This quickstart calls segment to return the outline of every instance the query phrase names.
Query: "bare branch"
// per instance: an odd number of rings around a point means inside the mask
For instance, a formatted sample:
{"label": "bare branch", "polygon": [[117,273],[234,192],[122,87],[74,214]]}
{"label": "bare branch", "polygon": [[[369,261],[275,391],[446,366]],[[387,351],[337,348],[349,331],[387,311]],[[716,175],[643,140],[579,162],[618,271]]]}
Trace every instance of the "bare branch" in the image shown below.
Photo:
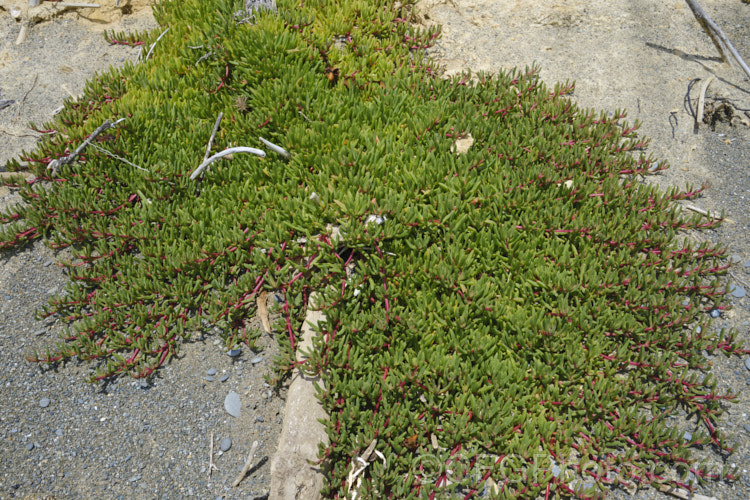
{"label": "bare branch", "polygon": [[225,156],[236,153],[249,153],[254,154],[260,157],[265,157],[265,152],[254,148],[244,147],[236,147],[232,148],[229,148],[212,156],[206,160],[191,174],[190,179],[193,180],[199,176],[211,163]]}
{"label": "bare branch", "polygon": [[697,0],[686,0],[687,3],[697,20],[704,30],[711,38],[713,42],[719,51],[723,60],[730,63],[736,63],[745,73],[750,79],[750,69],[724,34],[720,29],[707,15],[697,2]]}
{"label": "bare branch", "polygon": [[258,446],[258,441],[254,441],[253,443],[245,464],[242,470],[238,476],[233,483],[232,487],[237,487],[244,478],[253,465],[253,459],[254,455],[257,450]]}

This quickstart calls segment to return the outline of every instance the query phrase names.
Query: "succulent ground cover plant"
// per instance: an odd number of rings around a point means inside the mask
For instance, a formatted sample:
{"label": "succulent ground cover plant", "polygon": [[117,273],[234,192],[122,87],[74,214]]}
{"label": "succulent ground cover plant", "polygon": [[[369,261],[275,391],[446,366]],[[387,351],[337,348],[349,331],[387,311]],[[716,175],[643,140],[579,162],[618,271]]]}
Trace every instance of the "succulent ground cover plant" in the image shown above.
{"label": "succulent ground cover plant", "polygon": [[[280,376],[296,368],[297,334],[313,291],[327,316],[305,370],[323,374],[326,389],[319,395],[331,418],[327,425],[330,442],[319,454],[329,464],[327,497],[394,498],[489,494],[525,498],[550,495],[596,497],[612,486],[631,488],[653,483],[687,487],[674,472],[711,477],[690,459],[691,446],[730,450],[714,425],[728,394],[717,394],[700,351],[743,352],[730,331],[711,335],[709,311],[723,310],[722,249],[684,239],[684,231],[716,225],[699,215],[683,216],[673,201],[697,196],[703,188],[662,193],[642,179],[659,167],[620,111],[610,115],[579,109],[565,97],[573,85],[544,86],[533,68],[492,76],[484,74],[441,80],[423,51],[439,34],[410,26],[411,5],[377,1],[278,3],[278,11],[247,16],[240,1],[191,1],[158,3],[154,12],[164,29],[138,39],[108,32],[107,39],[147,46],[142,62],[99,76],[45,128],[58,131],[7,169],[32,171],[37,178],[19,187],[25,203],[1,214],[0,248],[18,248],[36,238],[73,250],[69,287],[39,314],[61,316],[71,327],[56,349],[31,357],[48,364],[75,358],[92,362],[91,381],[119,375],[150,376],[192,335],[216,324],[228,348],[240,342],[252,346],[259,333],[248,328],[262,290],[279,295],[282,317],[275,327],[283,353],[275,362]],[[207,155],[232,147],[261,148],[267,156],[236,154],[216,162],[197,179],[189,178]],[[683,409],[704,428],[686,440],[665,421]],[[97,135],[72,163],[62,161],[107,120],[118,125]],[[375,440],[376,459],[363,466],[358,456]],[[291,153],[288,158],[263,146],[261,136]],[[210,152],[205,152],[219,113],[224,113]],[[454,144],[470,135],[474,143],[458,155]]]}

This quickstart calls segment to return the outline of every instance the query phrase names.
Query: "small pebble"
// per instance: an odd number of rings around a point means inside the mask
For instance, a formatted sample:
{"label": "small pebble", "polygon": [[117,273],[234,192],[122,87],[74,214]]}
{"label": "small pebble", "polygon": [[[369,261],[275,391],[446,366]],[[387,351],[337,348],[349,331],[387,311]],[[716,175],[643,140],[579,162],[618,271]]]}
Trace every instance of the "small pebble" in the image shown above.
{"label": "small pebble", "polygon": [[743,262],[743,266],[746,268],[750,268],[750,260]]}
{"label": "small pebble", "polygon": [[710,311],[710,315],[712,318],[716,318],[720,317],[721,313],[722,312],[718,309],[713,309]]}
{"label": "small pebble", "polygon": [[264,422],[264,418],[261,416],[257,416],[256,419],[257,422],[262,422],[260,423]]}
{"label": "small pebble", "polygon": [[744,363],[746,368],[749,370],[750,370],[750,358],[749,358],[747,359],[746,359]]}
{"label": "small pebble", "polygon": [[130,482],[135,482],[139,481],[142,477],[142,475],[140,474],[138,474],[134,476],[130,479]]}
{"label": "small pebble", "polygon": [[140,384],[140,388],[143,389],[147,389],[149,388],[149,384],[147,380],[145,379],[141,379]]}
{"label": "small pebble", "polygon": [[700,334],[702,330],[702,327],[700,326],[698,326],[694,329],[695,333]]}
{"label": "small pebble", "polygon": [[32,451],[34,449],[34,445],[33,443],[29,443],[26,447],[27,451]]}
{"label": "small pebble", "polygon": [[212,382],[216,379],[212,376],[206,376],[205,375],[204,380],[210,382]]}
{"label": "small pebble", "polygon": [[58,436],[63,436],[64,433],[63,430],[58,428],[57,430],[56,428],[55,434]]}
{"label": "small pebble", "polygon": [[220,378],[220,382],[225,382],[229,379],[230,375],[229,374],[225,374]]}
{"label": "small pebble", "polygon": [[39,406],[43,408],[44,408],[48,407],[50,403],[50,399],[46,397],[44,398],[42,398],[39,402]]}
{"label": "small pebble", "polygon": [[743,428],[746,432],[750,433],[750,425],[746,424],[745,425],[744,423]]}
{"label": "small pebble", "polygon": [[683,439],[687,442],[692,440],[692,436],[693,437],[691,433],[686,431],[683,435]]}
{"label": "small pebble", "polygon": [[48,260],[43,263],[44,268],[45,267],[49,267],[48,266],[52,265],[53,261],[52,260]]}
{"label": "small pebble", "polygon": [[252,364],[257,364],[263,361],[263,357],[261,356],[255,356],[251,361]]}
{"label": "small pebble", "polygon": [[208,370],[207,373],[208,376],[212,376],[216,375],[217,371],[215,368],[212,368]]}
{"label": "small pebble", "polygon": [[232,416],[236,418],[240,416],[241,412],[241,402],[239,394],[231,390],[225,398],[224,406],[226,411]]}
{"label": "small pebble", "polygon": [[228,351],[227,354],[231,357],[236,357],[240,355],[241,353],[241,349],[236,348]]}
{"label": "small pebble", "polygon": [[36,336],[39,336],[44,334],[47,331],[44,329],[39,329],[32,333]]}
{"label": "small pebble", "polygon": [[221,451],[226,452],[231,448],[232,444],[232,442],[230,438],[224,438],[220,443],[220,447]]}
{"label": "small pebble", "polygon": [[746,292],[744,288],[733,284],[731,285],[730,286],[729,291],[732,296],[736,298],[741,298],[746,296]]}
{"label": "small pebble", "polygon": [[741,256],[737,254],[733,254],[730,258],[730,262],[736,264],[740,262],[741,260]]}
{"label": "small pebble", "polygon": [[560,474],[561,472],[561,468],[556,464],[554,464],[551,470],[553,476],[557,478]]}

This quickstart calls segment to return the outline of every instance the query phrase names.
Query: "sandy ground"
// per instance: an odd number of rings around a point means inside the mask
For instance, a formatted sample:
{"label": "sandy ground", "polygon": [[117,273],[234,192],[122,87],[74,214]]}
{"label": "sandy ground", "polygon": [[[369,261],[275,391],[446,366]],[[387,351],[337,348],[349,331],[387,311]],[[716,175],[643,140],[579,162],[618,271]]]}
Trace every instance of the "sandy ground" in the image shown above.
{"label": "sandy ground", "polygon": [[[702,32],[683,0],[422,0],[423,24],[443,24],[443,37],[429,53],[445,65],[448,75],[467,69],[493,72],[538,63],[544,81],[576,81],[574,99],[580,106],[604,110],[626,109],[631,120],[642,121],[642,133],[653,140],[648,151],[673,167],[648,179],[664,187],[709,182],[713,187],[691,205],[714,212],[724,211],[731,222],[697,236],[728,246],[728,256],[736,263],[727,277],[730,282],[750,290],[750,246],[750,213],[747,209],[750,190],[750,82],[741,72],[720,61],[711,40]],[[135,58],[139,49],[105,43],[102,30],[143,30],[156,27],[144,0],[123,0],[117,9],[113,0],[100,1],[103,9],[76,9],[32,26],[23,45],[14,45],[22,24],[11,17],[10,8],[21,0],[0,0],[0,99],[12,99],[16,103],[0,111],[0,165],[34,146],[36,135],[26,127],[30,121],[42,125],[66,97],[78,95],[93,73]],[[746,475],[750,467],[750,373],[739,358],[711,357],[721,389],[738,393],[737,403],[730,406],[720,426],[730,434],[738,450],[726,461],[704,449],[701,453],[717,467],[726,465]],[[0,259],[0,288],[7,290],[13,283],[38,282],[40,287],[60,288],[66,277],[53,266],[43,266],[55,255],[37,243],[30,252]],[[724,31],[745,59],[750,61],[750,5],[739,0],[701,0],[701,5]],[[44,302],[44,297],[15,298],[0,314],[0,326],[25,331],[28,345],[37,341],[33,333],[48,326],[31,320],[33,310]],[[715,108],[724,102],[731,105],[735,118],[712,127],[702,124],[696,132],[690,108],[695,109],[699,85],[710,76],[716,77],[707,93],[707,102]],[[715,322],[715,326],[736,328],[749,341],[750,298],[734,299],[734,309]],[[54,486],[25,477],[10,485],[8,477],[0,485],[0,498],[58,490]],[[744,478],[735,483],[710,483],[701,492],[719,498],[750,499],[750,481]],[[29,371],[17,357],[22,349],[2,347],[0,363]],[[74,498],[100,491],[95,488],[75,490],[76,477],[69,478]],[[3,454],[17,450],[7,443],[9,431],[0,426]],[[0,207],[16,199],[7,188],[0,188]],[[102,495],[128,497],[127,490],[114,485]],[[159,480],[157,475],[141,493],[156,496]],[[69,377],[65,370],[34,377],[33,382],[44,383],[44,377]],[[218,490],[196,488],[194,495],[206,497]],[[662,495],[648,490],[638,496],[652,499]],[[48,459],[58,466],[63,458]],[[10,409],[0,407],[0,418]],[[165,380],[177,380],[175,373]]]}

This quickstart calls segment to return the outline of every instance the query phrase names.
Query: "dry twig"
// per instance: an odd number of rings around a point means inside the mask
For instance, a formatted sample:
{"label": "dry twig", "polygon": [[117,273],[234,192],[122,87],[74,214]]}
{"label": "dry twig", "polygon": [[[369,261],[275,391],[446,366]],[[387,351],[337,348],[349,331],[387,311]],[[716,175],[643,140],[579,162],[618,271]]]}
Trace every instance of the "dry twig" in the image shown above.
{"label": "dry twig", "polygon": [[213,130],[207,145],[204,157],[204,162],[209,158],[210,152],[211,146],[212,148],[213,141],[218,130],[223,117],[223,112],[220,112],[215,123]]}
{"label": "dry twig", "polygon": [[35,87],[38,79],[38,72],[35,76],[31,86],[25,93],[20,101],[16,110],[16,119],[18,118],[20,114],[23,107],[24,103],[28,96],[32,91]]}
{"label": "dry twig", "polygon": [[254,441],[253,443],[245,464],[242,470],[238,476],[235,480],[232,485],[233,487],[237,487],[251,468],[253,467],[253,459],[254,455],[257,450],[258,446],[258,441]]}
{"label": "dry twig", "polygon": [[191,174],[190,179],[193,180],[197,178],[211,163],[225,156],[236,153],[249,153],[254,154],[262,158],[266,156],[264,151],[253,148],[245,147],[236,147],[232,148],[229,148],[214,155],[207,159]]}
{"label": "dry twig", "polygon": [[113,123],[108,119],[101,125],[90,135],[87,138],[73,153],[67,156],[51,161],[47,167],[47,170],[51,170],[51,176],[55,177],[61,167],[75,160],[85,148],[103,132],[111,128],[113,128],[126,118],[121,118]]}
{"label": "dry twig", "polygon": [[697,0],[685,0],[699,23],[704,30],[711,38],[713,42],[719,51],[723,60],[730,63],[734,62],[744,71],[748,78],[750,78],[750,69],[721,30],[708,16],[698,3]]}
{"label": "dry twig", "polygon": [[169,30],[169,28],[163,31],[151,46],[149,50],[145,59],[147,62],[154,48],[159,41]]}
{"label": "dry twig", "polygon": [[208,471],[208,476],[211,477],[212,471],[215,470],[218,472],[218,468],[214,465],[213,460],[213,449],[214,435],[212,431],[210,438],[209,462]]}
{"label": "dry twig", "polygon": [[659,490],[664,493],[670,494],[683,500],[717,500],[716,497],[709,497],[702,495],[693,493],[685,489],[673,487],[666,485],[659,486]]}
{"label": "dry twig", "polygon": [[290,153],[283,148],[274,144],[267,140],[262,137],[258,137],[260,141],[271,150],[287,159],[291,157]]}

